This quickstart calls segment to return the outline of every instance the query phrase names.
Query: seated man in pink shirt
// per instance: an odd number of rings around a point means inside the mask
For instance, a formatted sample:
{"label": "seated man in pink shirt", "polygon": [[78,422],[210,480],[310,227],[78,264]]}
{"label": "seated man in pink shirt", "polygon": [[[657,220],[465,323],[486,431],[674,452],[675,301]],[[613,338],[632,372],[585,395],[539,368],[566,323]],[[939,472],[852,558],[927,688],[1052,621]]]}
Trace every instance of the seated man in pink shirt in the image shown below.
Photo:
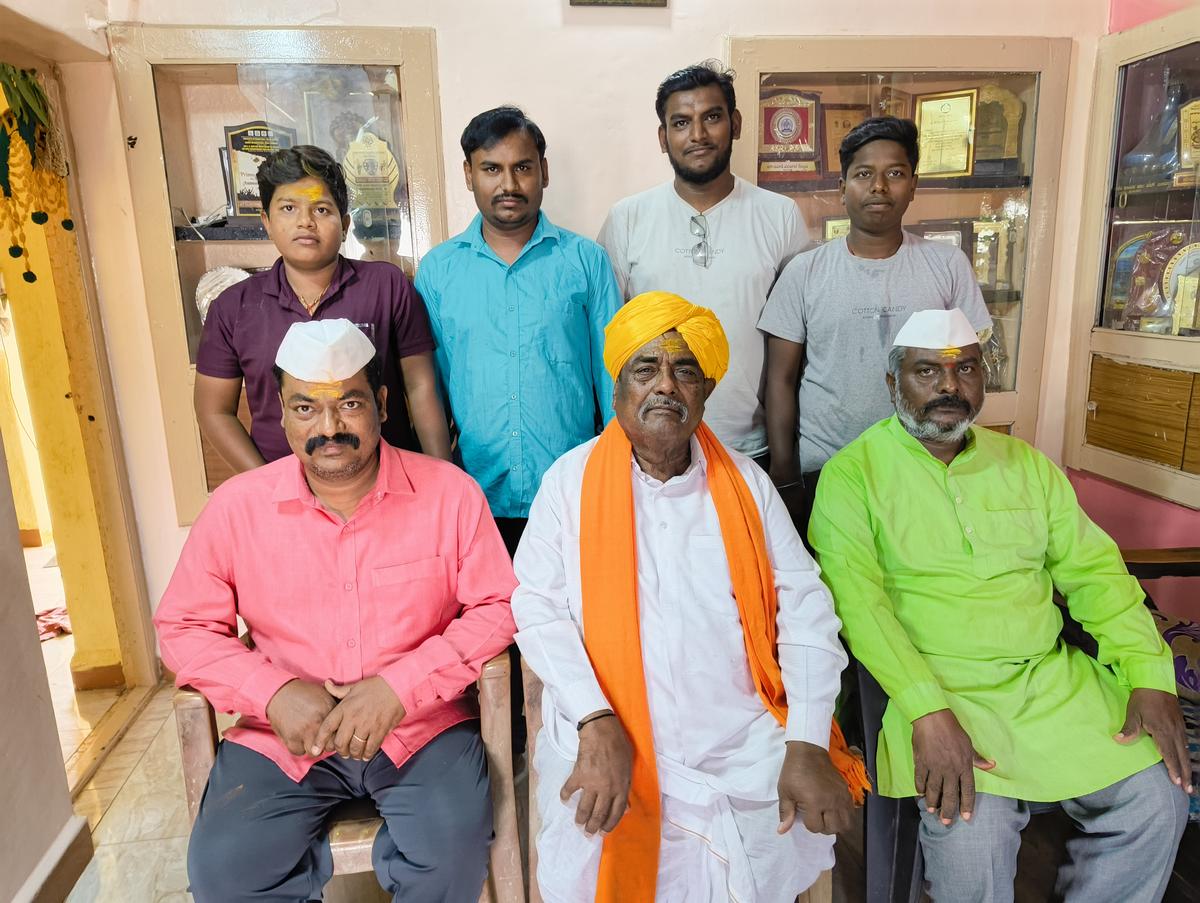
{"label": "seated man in pink shirt", "polygon": [[[193,527],[155,617],[164,663],[220,710],[242,714],[220,745],[192,835],[187,859],[191,890],[197,902],[318,900],[333,870],[324,827],[331,808],[346,799],[370,796],[387,824],[375,841],[373,860],[380,883],[400,901],[475,901],[484,880],[492,818],[486,762],[473,702],[464,694],[488,659],[510,645],[515,630],[509,602],[515,583],[510,561],[479,486],[448,462],[393,448],[379,437],[386,397],[371,341],[346,319],[294,323],[276,356],[285,434],[294,454],[233,478],[218,488]],[[237,639],[239,615],[253,640],[249,648]]]}

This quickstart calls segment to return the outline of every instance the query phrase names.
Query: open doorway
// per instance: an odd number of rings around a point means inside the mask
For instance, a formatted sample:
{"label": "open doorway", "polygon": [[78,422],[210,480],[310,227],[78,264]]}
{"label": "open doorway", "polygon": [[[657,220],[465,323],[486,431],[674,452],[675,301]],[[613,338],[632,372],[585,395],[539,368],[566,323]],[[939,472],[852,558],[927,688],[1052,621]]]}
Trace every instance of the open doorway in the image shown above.
{"label": "open doorway", "polygon": [[[13,492],[24,559],[59,738],[64,764],[77,761],[87,740],[126,690],[123,674],[92,675],[91,683],[108,683],[112,685],[77,688],[72,668],[76,647],[44,480],[55,475],[45,473],[34,433],[33,422],[5,280],[0,273],[0,437],[7,451],[8,477]],[[68,557],[75,551],[67,547]]]}
{"label": "open doorway", "polygon": [[76,794],[146,702],[159,679],[136,531],[116,422],[102,332],[90,277],[86,236],[71,208],[70,148],[61,124],[59,93],[51,65],[0,44],[0,249],[0,363],[0,432],[5,446],[33,607],[29,614],[46,634],[42,649],[69,787]]}

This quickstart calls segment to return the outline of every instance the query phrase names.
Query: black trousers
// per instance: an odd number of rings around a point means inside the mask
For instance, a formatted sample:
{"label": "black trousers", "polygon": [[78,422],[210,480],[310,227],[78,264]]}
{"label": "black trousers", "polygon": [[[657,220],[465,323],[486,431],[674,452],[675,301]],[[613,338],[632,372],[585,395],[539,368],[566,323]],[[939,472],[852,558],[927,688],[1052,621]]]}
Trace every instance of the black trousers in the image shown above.
{"label": "black trousers", "polygon": [[381,750],[369,763],[334,756],[316,763],[298,784],[268,758],[237,743],[221,742],[192,833],[188,853],[189,887],[197,903],[238,903],[242,901],[285,903],[322,899],[322,886],[332,877],[332,858],[325,830],[332,808],[350,799],[371,798],[386,824],[376,837],[372,859],[379,882],[398,901],[476,903],[485,878],[493,821],[489,778],[478,722],[464,722],[443,731],[398,768]]}

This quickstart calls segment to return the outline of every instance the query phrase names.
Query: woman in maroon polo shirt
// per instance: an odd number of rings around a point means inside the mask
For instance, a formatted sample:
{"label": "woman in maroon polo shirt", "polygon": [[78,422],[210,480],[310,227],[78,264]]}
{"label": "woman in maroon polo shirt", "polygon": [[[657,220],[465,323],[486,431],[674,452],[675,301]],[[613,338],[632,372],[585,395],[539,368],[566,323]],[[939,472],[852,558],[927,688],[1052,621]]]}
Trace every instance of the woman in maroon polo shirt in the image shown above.
{"label": "woman in maroon polo shirt", "polygon": [[[269,271],[258,273],[224,291],[210,306],[198,351],[194,401],[201,432],[237,473],[290,454],[281,424],[282,410],[272,369],[279,344],[293,322],[344,317],[359,326],[373,342],[383,366],[383,384],[388,387],[389,411],[381,433],[390,445],[412,449],[418,448],[428,455],[450,459],[450,445],[446,418],[437,389],[432,353],[435,345],[424,304],[403,272],[389,262],[348,260],[338,252],[350,225],[347,188],[341,168],[323,149],[303,144],[270,154],[256,173],[263,205],[262,223],[281,256]],[[236,416],[243,380],[253,423],[249,435]]]}

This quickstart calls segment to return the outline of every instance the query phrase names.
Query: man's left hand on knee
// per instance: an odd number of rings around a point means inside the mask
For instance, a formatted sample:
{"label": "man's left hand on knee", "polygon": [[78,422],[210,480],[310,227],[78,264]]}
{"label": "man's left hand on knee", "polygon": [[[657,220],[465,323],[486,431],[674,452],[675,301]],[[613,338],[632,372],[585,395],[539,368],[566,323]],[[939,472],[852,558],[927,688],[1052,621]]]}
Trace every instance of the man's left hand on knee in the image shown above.
{"label": "man's left hand on knee", "polygon": [[1140,688],[1132,690],[1128,703],[1125,723],[1114,739],[1123,744],[1133,743],[1145,733],[1152,737],[1167,769],[1171,780],[1190,794],[1193,790],[1191,779],[1191,767],[1187,750],[1185,730],[1177,699],[1174,695],[1158,690]]}
{"label": "man's left hand on knee", "polygon": [[374,676],[352,684],[338,685],[329,680],[325,681],[325,689],[339,701],[326,717],[317,734],[316,745],[347,758],[369,761],[378,752],[387,736],[405,716],[406,711],[395,692],[383,678]]}

